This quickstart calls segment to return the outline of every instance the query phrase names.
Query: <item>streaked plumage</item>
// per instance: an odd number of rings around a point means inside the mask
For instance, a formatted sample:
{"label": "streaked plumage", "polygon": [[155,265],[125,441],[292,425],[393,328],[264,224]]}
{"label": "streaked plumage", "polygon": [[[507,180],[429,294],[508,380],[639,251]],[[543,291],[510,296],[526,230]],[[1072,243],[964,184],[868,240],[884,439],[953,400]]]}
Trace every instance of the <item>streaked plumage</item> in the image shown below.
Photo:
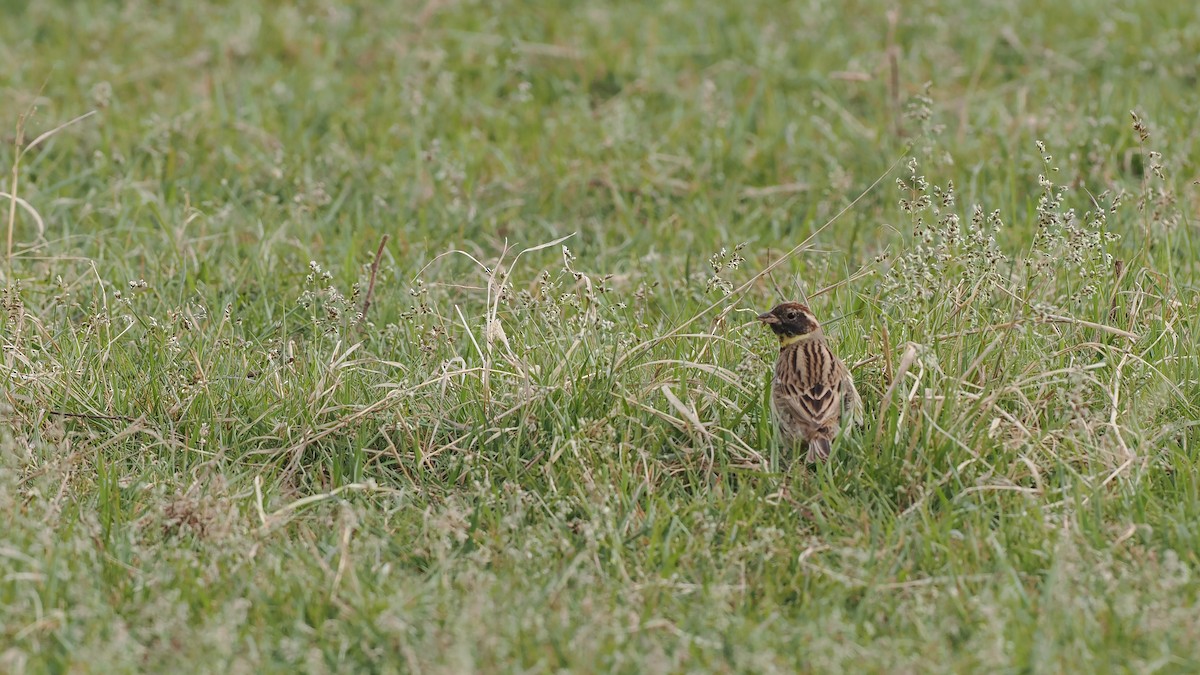
{"label": "streaked plumage", "polygon": [[839,432],[843,419],[854,423],[861,418],[861,401],[848,369],[828,346],[822,328],[807,306],[793,302],[784,302],[757,317],[780,338],[780,350],[772,383],[771,404],[777,427],[785,443],[791,445],[806,444],[808,461],[825,460],[829,455],[833,440]]}

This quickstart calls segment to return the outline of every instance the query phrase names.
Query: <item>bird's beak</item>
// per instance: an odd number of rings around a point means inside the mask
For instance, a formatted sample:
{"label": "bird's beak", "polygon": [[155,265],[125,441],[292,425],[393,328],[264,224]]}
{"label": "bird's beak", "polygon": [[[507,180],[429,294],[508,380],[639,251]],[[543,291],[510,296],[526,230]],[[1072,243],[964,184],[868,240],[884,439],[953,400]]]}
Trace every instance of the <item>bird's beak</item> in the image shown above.
{"label": "bird's beak", "polygon": [[777,316],[769,312],[758,314],[757,319],[765,324],[769,325],[778,324],[779,320]]}

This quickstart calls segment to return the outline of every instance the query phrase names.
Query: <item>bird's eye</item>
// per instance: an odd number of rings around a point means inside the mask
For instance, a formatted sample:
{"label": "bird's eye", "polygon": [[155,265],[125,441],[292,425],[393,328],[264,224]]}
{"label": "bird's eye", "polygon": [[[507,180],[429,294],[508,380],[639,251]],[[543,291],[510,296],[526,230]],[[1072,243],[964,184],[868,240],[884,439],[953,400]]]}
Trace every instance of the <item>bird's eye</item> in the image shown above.
{"label": "bird's eye", "polygon": [[787,317],[789,320],[793,320],[797,318],[797,313],[795,310],[791,310],[787,312]]}

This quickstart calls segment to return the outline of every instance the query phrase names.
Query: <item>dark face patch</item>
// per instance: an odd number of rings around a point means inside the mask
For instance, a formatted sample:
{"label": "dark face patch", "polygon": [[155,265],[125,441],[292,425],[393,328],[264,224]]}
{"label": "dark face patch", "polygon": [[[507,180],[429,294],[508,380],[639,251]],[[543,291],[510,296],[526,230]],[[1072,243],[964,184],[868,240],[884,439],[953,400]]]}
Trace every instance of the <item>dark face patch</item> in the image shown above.
{"label": "dark face patch", "polygon": [[818,325],[807,307],[798,303],[788,302],[779,304],[769,312],[759,316],[759,319],[768,324],[775,334],[786,337],[793,337],[807,334],[817,329]]}

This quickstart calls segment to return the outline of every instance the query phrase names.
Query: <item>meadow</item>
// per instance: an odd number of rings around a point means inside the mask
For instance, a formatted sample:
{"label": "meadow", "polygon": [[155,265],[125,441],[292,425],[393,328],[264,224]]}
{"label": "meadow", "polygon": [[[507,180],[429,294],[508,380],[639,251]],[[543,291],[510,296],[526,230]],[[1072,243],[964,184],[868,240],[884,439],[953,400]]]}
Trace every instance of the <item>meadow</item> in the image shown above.
{"label": "meadow", "polygon": [[[0,305],[0,672],[483,672],[1091,672],[1200,671],[1200,364],[1197,218],[1200,4],[1180,2],[798,2],[755,0],[333,2],[6,2],[0,26]],[[866,421],[812,467],[774,440],[767,402],[776,341],[753,317],[778,301],[806,298],[863,393]]]}

